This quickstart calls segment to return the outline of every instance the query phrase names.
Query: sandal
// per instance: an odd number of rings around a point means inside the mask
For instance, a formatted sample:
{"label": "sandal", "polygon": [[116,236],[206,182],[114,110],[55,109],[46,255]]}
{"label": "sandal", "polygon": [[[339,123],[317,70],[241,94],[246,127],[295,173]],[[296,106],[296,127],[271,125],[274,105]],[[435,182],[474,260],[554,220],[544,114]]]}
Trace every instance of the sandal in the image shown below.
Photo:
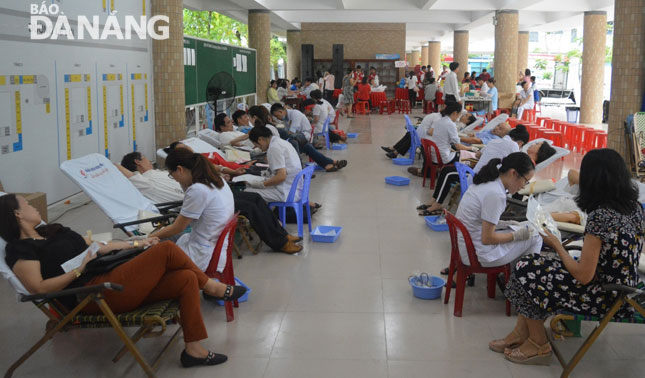
{"label": "sandal", "polygon": [[445,268],[440,270],[440,274],[443,275],[449,275],[449,267],[447,267]]}
{"label": "sandal", "polygon": [[345,160],[338,160],[337,163],[335,163],[336,168],[340,170],[341,169],[347,166],[347,161]]}
{"label": "sandal", "polygon": [[190,355],[184,350],[181,355],[180,360],[183,367],[187,368],[195,366],[211,366],[220,364],[226,362],[228,358],[226,355],[214,353],[209,351],[207,357],[203,358],[194,357]]}
{"label": "sandal", "polygon": [[390,147],[381,146],[381,149],[387,153],[392,152],[394,152],[394,150],[389,148]]}
{"label": "sandal", "polygon": [[443,214],[443,210],[433,210],[431,211],[427,210],[423,210],[417,215],[422,216],[432,216],[439,215]]}
{"label": "sandal", "polygon": [[[508,349],[513,349],[518,348],[521,344],[521,342],[506,343],[504,339],[497,339],[489,342],[489,349],[497,353],[504,353]],[[521,341],[521,337],[517,331],[513,328],[512,334],[516,335]]]}
{"label": "sandal", "polygon": [[548,341],[543,345],[539,345],[536,343],[529,337],[526,341],[534,346],[537,350],[536,354],[531,356],[527,356],[521,351],[519,347],[515,348],[511,350],[507,353],[505,351],[505,358],[509,361],[520,364],[529,365],[549,365],[551,358],[552,354],[552,350],[550,345]]}
{"label": "sandal", "polygon": [[246,293],[247,290],[246,287],[237,285],[233,286],[231,285],[227,285],[223,297],[219,297],[213,296],[204,292],[203,291],[203,296],[205,300],[212,301],[216,301],[220,300],[225,301],[232,301],[236,300]]}
{"label": "sandal", "polygon": [[397,153],[395,152],[388,152],[386,155],[387,157],[392,159],[397,157]]}
{"label": "sandal", "polygon": [[326,168],[325,171],[328,172],[334,172],[338,171],[338,167],[334,166],[330,168]]}
{"label": "sandal", "polygon": [[424,210],[428,209],[431,205],[422,204],[422,205],[416,207],[416,210]]}
{"label": "sandal", "polygon": [[316,209],[316,210],[321,208],[322,206],[321,204],[317,203],[313,203],[312,209]]}

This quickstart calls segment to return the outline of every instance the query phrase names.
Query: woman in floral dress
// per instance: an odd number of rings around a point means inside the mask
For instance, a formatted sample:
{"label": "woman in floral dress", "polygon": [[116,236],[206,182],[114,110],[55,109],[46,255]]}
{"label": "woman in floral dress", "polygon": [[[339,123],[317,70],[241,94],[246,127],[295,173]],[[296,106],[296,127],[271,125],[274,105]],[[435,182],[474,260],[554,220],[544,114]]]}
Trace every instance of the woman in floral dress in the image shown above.
{"label": "woman in floral dress", "polygon": [[343,104],[345,107],[345,111],[348,118],[354,118],[352,115],[352,106],[354,102],[354,88],[355,82],[352,75],[352,70],[351,68],[347,70],[347,74],[343,78],[342,84]]}
{"label": "woman in floral dress", "polygon": [[[544,364],[549,362],[552,352],[546,334],[544,322],[549,315],[564,312],[600,317],[604,316],[618,296],[617,292],[605,291],[602,286],[606,284],[617,284],[635,287],[640,283],[637,269],[645,235],[645,218],[638,200],[638,189],[632,182],[624,161],[616,151],[608,149],[597,149],[586,154],[581,164],[579,193],[576,199],[578,205],[588,216],[581,256],[577,261],[570,256],[556,237],[549,233],[544,238],[545,243],[554,248],[558,257],[549,257],[533,254],[519,260],[506,288],[505,294],[520,314],[515,327],[504,339],[489,342],[490,350],[505,354],[506,359],[520,364]],[[615,316],[619,318],[630,317],[635,309],[625,305]]]}

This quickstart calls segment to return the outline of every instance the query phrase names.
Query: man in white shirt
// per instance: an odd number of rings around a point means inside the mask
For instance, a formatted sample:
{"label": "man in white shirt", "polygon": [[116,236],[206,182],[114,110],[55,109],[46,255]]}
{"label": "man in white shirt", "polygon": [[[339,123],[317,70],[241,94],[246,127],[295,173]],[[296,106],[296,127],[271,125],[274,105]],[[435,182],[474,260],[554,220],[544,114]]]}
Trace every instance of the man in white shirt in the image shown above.
{"label": "man in white shirt", "polygon": [[247,134],[239,131],[235,131],[233,127],[233,122],[225,113],[221,113],[216,116],[214,124],[215,130],[220,133],[219,140],[222,146],[230,145],[234,147],[242,147],[249,150],[253,150],[253,144],[248,139]]}
{"label": "man in white shirt", "polygon": [[480,75],[477,80],[477,82],[480,88],[480,96],[485,98],[488,94],[489,88],[486,82],[481,75]]}
{"label": "man in white shirt", "polygon": [[312,127],[306,116],[298,110],[292,109],[286,109],[280,104],[274,104],[271,108],[271,114],[275,117],[283,122],[290,134],[296,134],[301,133],[308,139],[311,137]]}
{"label": "man in white shirt", "polygon": [[317,84],[314,83],[312,78],[305,78],[304,88],[301,93],[307,97],[309,100],[311,91],[318,89],[320,89]]}
{"label": "man in white shirt", "polygon": [[323,77],[323,88],[320,88],[321,91],[323,91],[324,97],[327,101],[333,101],[333,94],[335,87],[335,75],[334,75],[329,72],[325,72],[324,76]]}
{"label": "man in white shirt", "polygon": [[445,82],[443,90],[445,97],[445,102],[461,102],[459,81],[457,75],[459,71],[459,62],[451,62],[450,65],[450,72],[445,77]]}

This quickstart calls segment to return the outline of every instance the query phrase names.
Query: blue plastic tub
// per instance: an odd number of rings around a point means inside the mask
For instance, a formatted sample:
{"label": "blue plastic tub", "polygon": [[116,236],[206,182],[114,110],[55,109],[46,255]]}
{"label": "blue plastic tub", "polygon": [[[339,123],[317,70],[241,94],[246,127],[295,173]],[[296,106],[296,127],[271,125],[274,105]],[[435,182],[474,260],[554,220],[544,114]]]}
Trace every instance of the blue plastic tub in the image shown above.
{"label": "blue plastic tub", "polygon": [[438,232],[442,232],[450,230],[447,223],[439,224],[437,222],[441,217],[440,215],[436,215],[434,216],[428,216],[424,217],[425,219],[426,225],[434,231]]}
{"label": "blue plastic tub", "polygon": [[[317,226],[310,235],[312,240],[312,241],[316,242],[331,243],[335,242],[339,237],[343,227],[337,226]],[[335,234],[331,235],[324,235],[331,231],[335,231]]]}
{"label": "blue plastic tub", "polygon": [[359,134],[357,133],[347,133],[346,136],[347,134],[347,138],[357,138]]}
{"label": "blue plastic tub", "polygon": [[404,186],[409,185],[410,181],[410,179],[405,177],[395,176],[390,176],[385,178],[385,182],[388,184],[398,186]]}
{"label": "blue plastic tub", "polygon": [[442,290],[446,283],[446,281],[440,277],[432,276],[430,277],[432,286],[418,285],[417,277],[414,276],[409,278],[409,282],[412,288],[413,294],[416,297],[422,299],[437,299],[441,297]]}
{"label": "blue plastic tub", "polygon": [[331,147],[332,150],[343,150],[347,149],[347,144],[345,144],[334,143]]}
{"label": "blue plastic tub", "polygon": [[[238,300],[238,302],[245,302],[248,300],[250,292],[252,291],[250,287],[249,287],[239,279],[240,278],[235,277],[236,284],[245,287],[247,290],[245,294],[241,296]],[[220,306],[224,306],[225,302],[220,300],[219,300],[215,302]]]}
{"label": "blue plastic tub", "polygon": [[407,165],[411,165],[415,162],[414,161],[413,159],[405,158],[393,158],[392,161],[395,165],[403,165],[403,166]]}

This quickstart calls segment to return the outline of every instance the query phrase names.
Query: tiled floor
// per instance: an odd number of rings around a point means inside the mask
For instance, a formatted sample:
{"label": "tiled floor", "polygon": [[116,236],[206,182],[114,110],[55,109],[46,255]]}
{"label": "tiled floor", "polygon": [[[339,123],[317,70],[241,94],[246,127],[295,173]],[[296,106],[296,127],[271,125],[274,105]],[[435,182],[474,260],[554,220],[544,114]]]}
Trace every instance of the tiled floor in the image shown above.
{"label": "tiled floor", "polygon": [[[158,370],[159,377],[277,378],[494,377],[558,377],[561,369],[554,357],[549,368],[513,365],[486,347],[490,339],[502,336],[512,328],[515,318],[504,316],[504,302],[499,294],[495,300],[487,299],[483,277],[478,278],[476,286],[467,289],[463,318],[452,317],[452,303],[445,306],[441,300],[425,301],[413,298],[406,278],[415,271],[435,273],[449,261],[450,242],[447,233],[430,232],[413,208],[430,197],[429,188],[422,188],[420,178],[413,178],[410,187],[395,187],[384,184],[384,176],[395,175],[407,176],[406,167],[394,166],[378,146],[393,144],[403,133],[402,116],[359,116],[350,124],[343,118],[342,127],[362,134],[346,150],[329,153],[335,158],[347,158],[350,166],[338,173],[319,172],[313,181],[311,198],[324,205],[314,218],[314,225],[343,225],[342,235],[335,244],[312,243],[306,238],[302,255],[292,256],[264,251],[254,256],[247,252],[242,260],[235,260],[236,274],[253,289],[250,300],[240,305],[234,322],[226,323],[223,308],[204,302],[202,308],[210,337],[205,343],[212,350],[230,355],[229,361],[219,367],[182,369],[178,360],[183,345],[176,344]],[[143,373],[129,355],[115,365],[110,360],[120,343],[110,329],[68,332],[57,336],[17,371],[16,377],[141,377]],[[574,377],[642,377],[645,366],[645,326],[611,324],[580,364]],[[11,289],[2,281],[0,289],[0,368],[5,368],[41,336],[45,325],[45,317],[29,304],[17,303]],[[95,205],[90,203],[63,214],[59,221],[82,233],[90,228],[97,232],[109,230],[111,223]],[[580,156],[571,156],[555,164],[545,175],[562,176],[567,169],[580,163]],[[159,340],[147,339],[139,347],[146,356],[153,357],[161,344]],[[560,342],[570,356],[582,340],[570,339]],[[76,198],[73,204],[83,204],[83,199]]]}

